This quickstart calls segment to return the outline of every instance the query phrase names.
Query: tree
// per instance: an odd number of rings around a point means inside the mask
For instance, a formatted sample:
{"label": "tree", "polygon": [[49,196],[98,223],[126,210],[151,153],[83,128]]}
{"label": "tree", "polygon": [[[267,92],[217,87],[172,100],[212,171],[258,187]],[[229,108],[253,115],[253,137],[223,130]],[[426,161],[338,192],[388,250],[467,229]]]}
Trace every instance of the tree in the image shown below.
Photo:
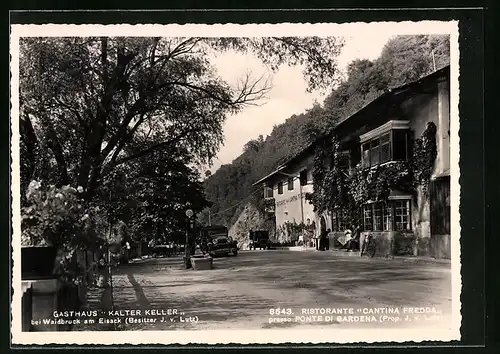
{"label": "tree", "polygon": [[387,87],[390,88],[402,85],[408,82],[414,81],[424,76],[449,64],[450,60],[450,44],[448,35],[403,35],[392,38],[384,47],[380,56],[376,61],[375,65],[387,82]]}
{"label": "tree", "polygon": [[335,61],[343,42],[335,38],[114,38],[97,38],[23,38],[20,43],[20,114],[23,187],[33,179],[46,180],[59,186],[69,184],[83,187],[87,198],[94,195],[105,177],[121,165],[159,151],[167,152],[180,146],[192,156],[193,163],[209,164],[223,141],[222,127],[225,117],[240,110],[243,106],[257,102],[269,91],[269,85],[260,78],[244,77],[237,88],[231,88],[217,76],[205,56],[211,51],[235,50],[253,52],[274,70],[285,64],[303,65],[310,89],[325,87],[336,78],[337,65]]}

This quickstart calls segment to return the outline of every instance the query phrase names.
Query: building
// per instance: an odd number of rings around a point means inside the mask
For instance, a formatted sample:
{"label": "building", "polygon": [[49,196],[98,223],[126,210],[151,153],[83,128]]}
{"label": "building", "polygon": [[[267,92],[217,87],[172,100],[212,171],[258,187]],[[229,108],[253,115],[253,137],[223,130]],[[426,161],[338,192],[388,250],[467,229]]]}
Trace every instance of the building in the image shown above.
{"label": "building", "polygon": [[[439,258],[450,258],[450,67],[448,66],[423,78],[386,92],[349,117],[337,123],[332,132],[320,138],[274,172],[255,183],[264,185],[266,196],[273,196],[275,200],[276,225],[278,229],[288,222],[314,222],[316,237],[325,229],[330,229],[330,245],[340,247],[345,228],[353,229],[355,223],[361,227],[363,234],[372,233],[376,238],[378,254],[395,255],[400,254],[429,255]],[[337,139],[334,164],[332,151],[324,157],[325,165],[342,172],[348,182],[359,178],[346,192],[357,203],[354,213],[349,214],[341,204],[318,213],[307,200],[307,193],[314,192],[312,181],[313,163],[317,147],[333,138]],[[356,215],[356,223],[349,215]],[[334,190],[325,189],[326,195]]]}
{"label": "building", "polygon": [[312,156],[307,156],[303,154],[299,154],[278,168],[273,172],[255,183],[254,186],[263,182],[264,188],[265,198],[269,200],[274,200],[274,208],[269,208],[275,213],[276,227],[276,236],[278,241],[283,242],[298,242],[301,232],[296,230],[302,226],[303,231],[314,229],[316,217],[313,206],[306,199],[306,195],[313,192],[312,177],[311,171],[313,163]]}

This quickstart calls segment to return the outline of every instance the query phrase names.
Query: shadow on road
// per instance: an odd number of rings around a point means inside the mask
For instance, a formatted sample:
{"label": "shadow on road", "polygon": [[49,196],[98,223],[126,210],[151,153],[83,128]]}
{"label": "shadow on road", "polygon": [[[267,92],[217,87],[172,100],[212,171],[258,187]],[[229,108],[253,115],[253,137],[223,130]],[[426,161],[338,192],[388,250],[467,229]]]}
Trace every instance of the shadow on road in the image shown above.
{"label": "shadow on road", "polygon": [[145,294],[144,293],[143,289],[141,286],[136,280],[134,276],[131,272],[127,272],[127,277],[134,290],[138,302],[140,307],[143,308],[148,308],[150,307],[150,303]]}

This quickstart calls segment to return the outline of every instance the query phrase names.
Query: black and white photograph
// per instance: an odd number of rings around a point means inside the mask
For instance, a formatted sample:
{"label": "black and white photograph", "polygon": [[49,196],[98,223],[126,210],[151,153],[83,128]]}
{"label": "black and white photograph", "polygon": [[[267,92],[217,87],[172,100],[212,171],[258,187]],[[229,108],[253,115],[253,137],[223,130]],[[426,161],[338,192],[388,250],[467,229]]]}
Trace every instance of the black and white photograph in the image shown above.
{"label": "black and white photograph", "polygon": [[459,340],[461,320],[458,68],[458,23],[453,21],[214,25],[11,25],[11,85],[13,253],[12,339],[15,344],[112,344],[337,343]]}

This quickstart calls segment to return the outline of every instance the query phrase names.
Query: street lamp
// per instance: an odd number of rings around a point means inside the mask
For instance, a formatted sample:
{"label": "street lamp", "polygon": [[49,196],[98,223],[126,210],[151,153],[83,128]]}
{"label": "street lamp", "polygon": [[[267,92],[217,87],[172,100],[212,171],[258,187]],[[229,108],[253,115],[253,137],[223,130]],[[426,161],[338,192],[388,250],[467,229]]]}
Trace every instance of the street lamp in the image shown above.
{"label": "street lamp", "polygon": [[187,218],[185,239],[185,268],[187,269],[191,267],[190,257],[190,253],[188,248],[189,240],[189,229],[191,217],[194,215],[193,210],[189,209],[187,209],[185,213]]}

